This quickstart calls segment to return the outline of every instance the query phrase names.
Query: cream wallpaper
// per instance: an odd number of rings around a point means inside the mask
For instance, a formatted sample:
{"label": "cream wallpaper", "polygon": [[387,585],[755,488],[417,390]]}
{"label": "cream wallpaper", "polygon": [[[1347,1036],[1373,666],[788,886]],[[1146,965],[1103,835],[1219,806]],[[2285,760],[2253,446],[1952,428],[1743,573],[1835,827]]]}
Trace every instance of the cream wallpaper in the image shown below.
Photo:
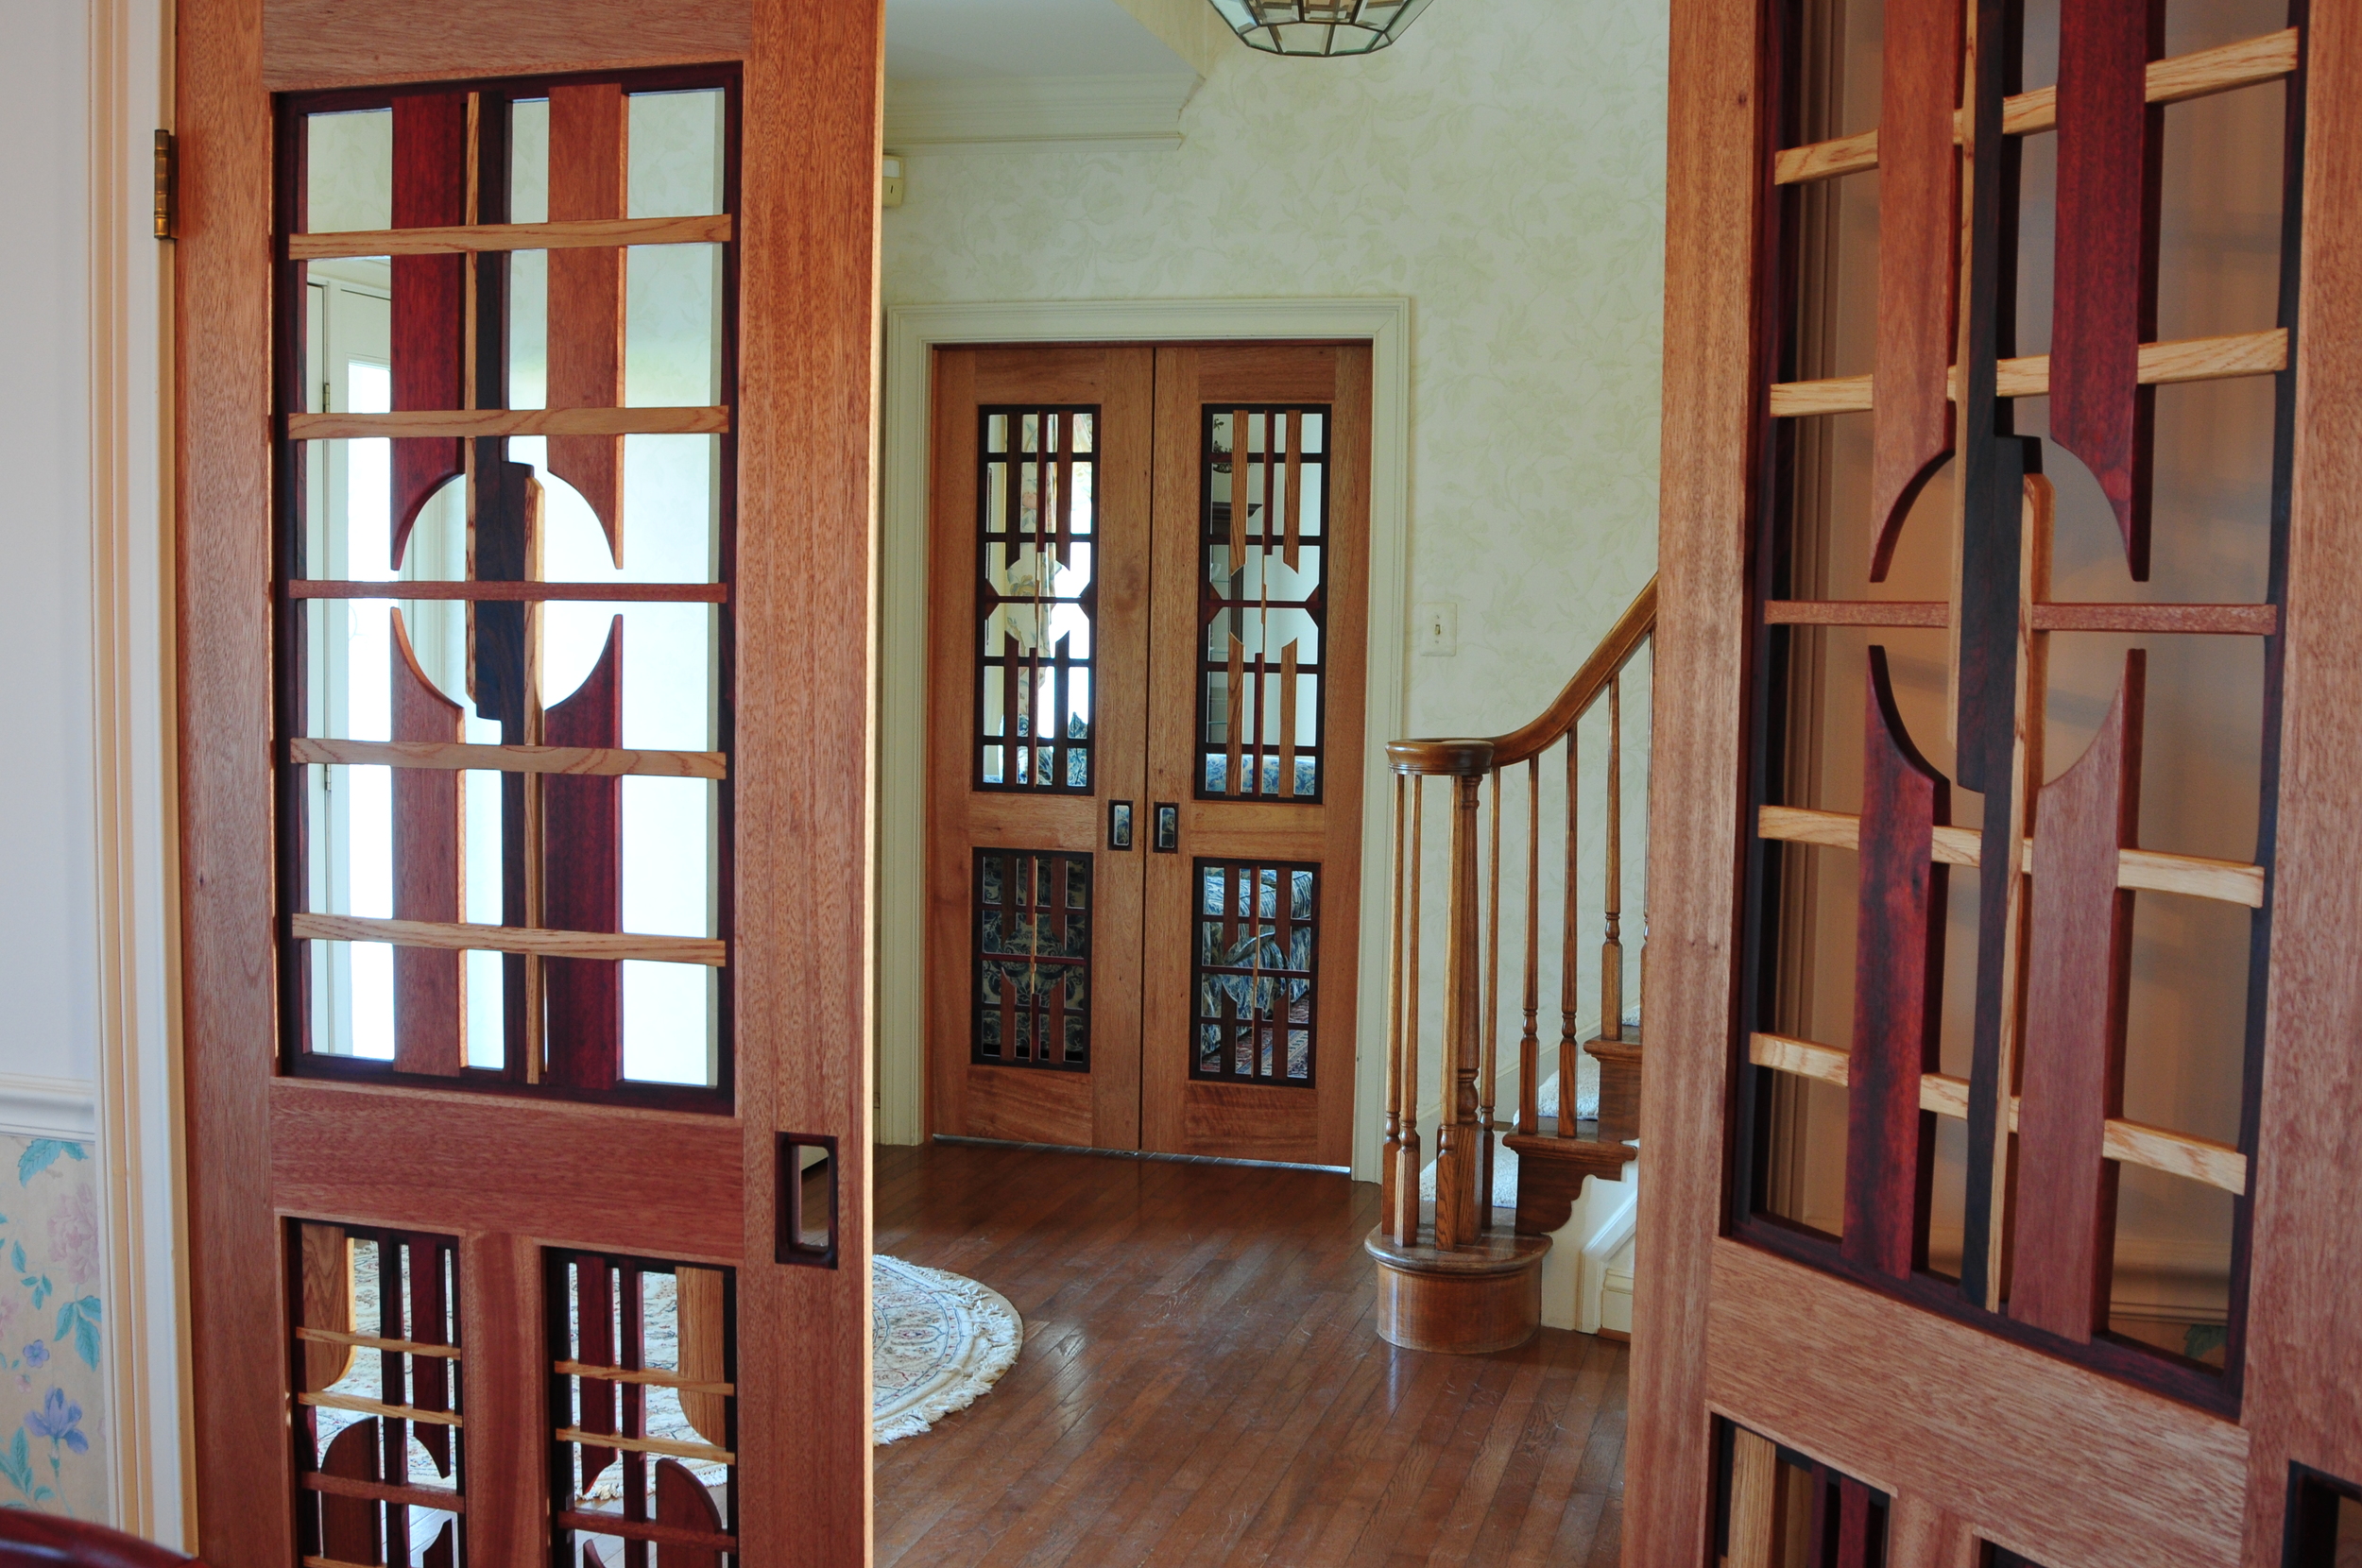
{"label": "cream wallpaper", "polygon": [[[925,155],[908,162],[906,205],[884,213],[884,296],[889,305],[1020,300],[1410,296],[1412,314],[1409,601],[1457,605],[1458,654],[1407,657],[1410,733],[1498,733],[1532,716],[1558,689],[1655,569],[1666,43],[1663,8],[1579,0],[1441,0],[1391,49],[1361,60],[1283,60],[1227,46],[1184,113],[1179,150]],[[1628,910],[1638,906],[1645,774],[1627,777]],[[1583,884],[1597,909],[1597,831],[1586,828]],[[1637,999],[1637,921],[1627,917],[1628,997]],[[1627,742],[1645,730],[1645,686],[1627,705]],[[1555,1040],[1556,975],[1546,971],[1544,1039]],[[1504,1049],[1514,1053],[1514,1004],[1504,997]],[[1558,908],[1558,878],[1547,876],[1544,909]],[[1521,838],[1513,828],[1504,853],[1521,864]],[[1545,950],[1557,947],[1555,915],[1546,921]]]}

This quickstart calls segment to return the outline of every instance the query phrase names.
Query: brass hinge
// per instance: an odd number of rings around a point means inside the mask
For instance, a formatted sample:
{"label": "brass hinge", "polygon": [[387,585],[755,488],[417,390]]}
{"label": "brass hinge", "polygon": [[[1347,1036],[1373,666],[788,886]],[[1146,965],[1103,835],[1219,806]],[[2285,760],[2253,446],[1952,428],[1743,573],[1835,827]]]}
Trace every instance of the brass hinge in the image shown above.
{"label": "brass hinge", "polygon": [[175,238],[177,223],[176,196],[176,149],[173,132],[159,128],[154,133],[153,173],[154,184],[154,206],[153,218],[154,235],[159,241]]}

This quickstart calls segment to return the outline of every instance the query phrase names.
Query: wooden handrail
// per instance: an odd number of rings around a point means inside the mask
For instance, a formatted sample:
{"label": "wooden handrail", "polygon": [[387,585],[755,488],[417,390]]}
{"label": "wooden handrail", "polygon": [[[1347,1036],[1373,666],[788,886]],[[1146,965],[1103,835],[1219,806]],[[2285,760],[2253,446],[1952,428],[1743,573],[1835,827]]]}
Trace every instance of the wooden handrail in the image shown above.
{"label": "wooden handrail", "polygon": [[1652,576],[1580,669],[1540,715],[1504,735],[1487,739],[1458,738],[1404,740],[1389,742],[1386,753],[1395,773],[1407,775],[1474,776],[1530,758],[1565,737],[1655,629],[1657,600],[1657,580]]}

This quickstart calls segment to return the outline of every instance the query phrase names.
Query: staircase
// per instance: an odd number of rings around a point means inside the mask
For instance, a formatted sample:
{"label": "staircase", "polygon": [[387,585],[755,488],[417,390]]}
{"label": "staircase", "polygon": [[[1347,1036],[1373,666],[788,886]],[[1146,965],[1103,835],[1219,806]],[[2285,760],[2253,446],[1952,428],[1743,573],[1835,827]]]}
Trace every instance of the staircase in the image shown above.
{"label": "staircase", "polygon": [[[1550,706],[1532,722],[1498,738],[1396,741],[1387,750],[1395,777],[1389,1041],[1381,1221],[1365,1242],[1379,1270],[1379,1333],[1391,1342],[1413,1349],[1480,1354],[1521,1344],[1540,1325],[1542,1262],[1591,1175],[1615,1180],[1636,1159],[1643,1047],[1624,1006],[1623,699],[1626,679],[1653,639],[1656,592],[1652,579]],[[1514,1043],[1515,1114],[1497,1118],[1502,1070],[1503,816],[1522,825],[1523,871],[1510,879],[1522,1027]],[[1423,986],[1441,979],[1440,1041],[1436,1066],[1432,1203],[1422,1199]],[[1539,1114],[1543,1048],[1539,1033],[1544,952],[1558,968],[1557,1116]],[[1429,817],[1441,816],[1445,885],[1439,922],[1428,906]],[[1585,901],[1580,849],[1588,808],[1598,822],[1597,905]],[[1497,1139],[1516,1153],[1515,1205],[1495,1206]],[[1600,1089],[1597,1119],[1581,1119],[1576,1086],[1583,1055],[1597,1063]],[[1596,980],[1596,1028],[1583,1027],[1585,970]],[[1544,794],[1563,788],[1563,796],[1545,819]],[[1555,918],[1554,941],[1546,942],[1545,902]],[[1595,964],[1584,933],[1600,932]]]}

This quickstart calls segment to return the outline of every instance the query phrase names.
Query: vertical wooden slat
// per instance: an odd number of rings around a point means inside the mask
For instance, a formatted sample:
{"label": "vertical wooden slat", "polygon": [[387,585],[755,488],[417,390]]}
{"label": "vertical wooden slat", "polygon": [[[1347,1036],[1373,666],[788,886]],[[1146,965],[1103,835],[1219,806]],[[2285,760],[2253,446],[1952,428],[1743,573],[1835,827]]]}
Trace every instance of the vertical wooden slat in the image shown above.
{"label": "vertical wooden slat", "polygon": [[2134,581],[2148,577],[2148,475],[2154,393],[2136,384],[2138,346],[2155,331],[2153,249],[2158,193],[2156,167],[2164,109],[2147,106],[2146,65],[2162,37],[2164,0],[2063,0],[2059,36],[2057,210],[2051,359],[2050,437],[2090,468],[2116,516]]}
{"label": "vertical wooden slat", "polygon": [[[392,773],[393,917],[400,919],[448,922],[462,920],[462,775],[458,771],[395,768]],[[464,1063],[461,953],[397,946],[394,950],[395,1065],[401,1071],[456,1076]],[[398,605],[390,610],[390,739],[396,741],[456,741],[464,739],[464,719],[458,705],[444,697],[420,668]]]}
{"label": "vertical wooden slat", "polygon": [[1019,765],[1022,743],[1019,738],[1020,685],[1019,676],[1020,652],[1016,637],[1003,626],[1001,661],[1002,779],[1003,786],[1013,787],[1020,781]]}
{"label": "vertical wooden slat", "polygon": [[[621,778],[555,774],[542,778],[543,917],[551,929],[588,931],[621,930]],[[547,1070],[553,1082],[582,1088],[610,1089],[622,1076],[621,967],[611,961],[552,958],[541,963],[548,1033]],[[623,617],[613,616],[602,654],[577,691],[549,710],[543,723],[547,744],[608,748],[622,743]]]}
{"label": "vertical wooden slat", "polygon": [[[603,1257],[584,1253],[573,1255],[575,1347],[573,1358],[586,1366],[619,1366],[613,1319],[612,1266]],[[583,1432],[608,1435],[616,1434],[616,1382],[584,1376],[578,1379],[580,1403],[577,1423]],[[580,1447],[581,1486],[587,1491],[606,1467],[617,1460],[618,1449],[585,1444]]]}
{"label": "vertical wooden slat", "polygon": [[1954,112],[1958,103],[1961,23],[1960,0],[1884,0],[1884,58],[1878,143],[1881,170],[1872,485],[1873,581],[1884,580],[1909,504],[1953,444],[1947,381],[1952,352],[1958,171],[1954,146]]}
{"label": "vertical wooden slat", "polygon": [[2011,1317],[2082,1343],[2107,1323],[2118,1167],[2102,1153],[2105,1122],[2121,1115],[2125,1014],[2130,983],[2132,894],[2116,887],[2119,852],[2137,838],[2145,688],[2145,650],[2131,650],[2117,698],[2085,757],[2042,791],[2037,831],[2038,870],[2032,916]]}
{"label": "vertical wooden slat", "polygon": [[1484,948],[1477,1119],[1480,1140],[1478,1186],[1480,1229],[1489,1225],[1493,1202],[1495,1159],[1494,1115],[1497,1097],[1500,891],[1501,774],[1498,765],[1489,774],[1489,846],[1486,898],[1482,919]]}
{"label": "vertical wooden slat", "polygon": [[[357,1564],[384,1564],[381,1505],[370,1500],[323,1493],[318,1498],[322,1555],[335,1560]],[[319,1465],[320,1473],[347,1479],[374,1482],[382,1479],[381,1423],[376,1418],[364,1418],[342,1428],[330,1442]]]}
{"label": "vertical wooden slat", "polygon": [[1476,1035],[1479,1014],[1477,983],[1479,892],[1477,839],[1477,778],[1457,775],[1451,779],[1445,1007],[1439,1065],[1442,1071],[1438,1133],[1435,1246],[1446,1249],[1468,1245],[1481,1229],[1475,1188]]}
{"label": "vertical wooden slat", "polygon": [[[556,248],[547,252],[547,407],[554,408],[621,407],[624,398],[626,248]],[[625,95],[617,82],[553,86],[548,93],[548,216],[554,221],[622,218],[627,214],[627,111]],[[598,518],[617,565],[623,564],[622,471],[625,438],[612,435],[554,435],[548,438],[548,467],[578,490]]]}
{"label": "vertical wooden slat", "polygon": [[[341,1226],[307,1223],[299,1226],[301,1310],[300,1322],[306,1326],[340,1333],[353,1333],[354,1289],[351,1270],[350,1239]],[[304,1343],[304,1389],[321,1391],[343,1377],[350,1370],[356,1354],[351,1346],[312,1341]]]}
{"label": "vertical wooden slat", "polygon": [[[722,1270],[684,1266],[676,1271],[677,1362],[681,1376],[687,1381],[715,1383],[727,1380],[727,1280]],[[727,1448],[726,1395],[684,1390],[679,1397],[684,1417],[704,1440]]]}
{"label": "vertical wooden slat", "polygon": [[1297,796],[1295,757],[1296,751],[1297,675],[1298,639],[1291,639],[1280,650],[1280,734],[1278,743],[1279,774],[1279,795],[1291,798]]}
{"label": "vertical wooden slat", "polygon": [[1060,566],[1069,565],[1073,529],[1072,486],[1076,415],[1053,415],[1056,452],[1054,512],[1055,559]]}
{"label": "vertical wooden slat", "polygon": [[[723,1532],[723,1522],[706,1488],[685,1465],[670,1457],[658,1459],[654,1468],[657,1524],[714,1534]],[[669,1543],[662,1545],[658,1559],[662,1568],[720,1568],[721,1555],[717,1549]]]}
{"label": "vertical wooden slat", "polygon": [[1728,1483],[1727,1545],[1720,1568],[1782,1568],[1780,1558],[1782,1515],[1776,1446],[1769,1440],[1743,1428],[1733,1431]]}
{"label": "vertical wooden slat", "polygon": [[[616,1363],[629,1371],[644,1370],[644,1277],[639,1267],[625,1261],[617,1270],[619,1321]],[[648,1454],[627,1448],[620,1454],[625,1517],[643,1521],[648,1518]],[[646,1385],[624,1381],[618,1389],[622,1409],[618,1431],[632,1438],[647,1438]],[[625,1547],[625,1568],[651,1568],[647,1543],[626,1541]]]}
{"label": "vertical wooden slat", "polygon": [[1301,477],[1305,425],[1304,410],[1290,410],[1285,416],[1287,435],[1286,508],[1284,561],[1291,572],[1298,569],[1300,550],[1302,515]]}
{"label": "vertical wooden slat", "polygon": [[[456,255],[392,257],[390,323],[392,405],[396,411],[457,409],[463,405],[466,257]],[[465,224],[469,185],[468,94],[401,94],[393,102],[392,222],[397,229]],[[391,568],[399,568],[419,510],[442,484],[463,471],[464,456],[458,437],[410,438],[392,441]]]}
{"label": "vertical wooden slat", "polygon": [[[1241,794],[1241,760],[1244,719],[1244,687],[1243,642],[1234,630],[1229,636],[1225,732],[1226,759],[1225,794]],[[1242,610],[1232,610],[1233,617],[1243,614]]]}
{"label": "vertical wooden slat", "polygon": [[1395,1233],[1398,1171],[1397,1161],[1405,1130],[1403,1084],[1404,1060],[1405,933],[1403,928],[1407,869],[1405,852],[1406,812],[1406,780],[1397,773],[1393,789],[1392,881],[1388,940],[1389,986],[1388,1042],[1384,1135],[1380,1158],[1381,1217],[1391,1235]]}
{"label": "vertical wooden slat", "polygon": [[547,1551],[551,1442],[550,1401],[552,1347],[546,1335],[540,1248],[529,1238],[505,1235],[462,1236],[459,1245],[460,1321],[468,1356],[465,1367],[467,1532],[471,1562],[539,1562]]}
{"label": "vertical wooden slat", "polygon": [[[445,1243],[431,1236],[414,1235],[406,1237],[410,1258],[411,1321],[407,1338],[423,1344],[447,1344],[453,1341],[448,1324]],[[410,1402],[422,1410],[447,1411],[454,1408],[451,1399],[452,1361],[436,1355],[408,1356],[412,1393]],[[413,1432],[443,1475],[451,1474],[453,1428],[438,1423],[418,1423]]]}
{"label": "vertical wooden slat", "polygon": [[[374,1249],[377,1268],[379,1312],[374,1331],[385,1338],[407,1340],[405,1252],[398,1234],[381,1231]],[[380,1474],[387,1483],[402,1484],[408,1480],[408,1440],[411,1423],[399,1418],[382,1418],[374,1423],[380,1435]],[[385,1561],[398,1565],[410,1561],[408,1508],[390,1505],[382,1508]],[[380,1400],[395,1406],[408,1404],[405,1372],[406,1356],[396,1353],[378,1355]]]}
{"label": "vertical wooden slat", "polygon": [[1854,1038],[1849,1068],[1843,1246],[1845,1257],[1860,1266],[1904,1279],[1926,1254],[1924,1192],[1935,1142],[1919,1104],[1922,1074],[1937,1067],[1946,868],[1931,861],[1933,827],[1949,819],[1948,785],[1914,748],[1897,710],[1883,647],[1870,649],[1859,844],[1859,890]]}
{"label": "vertical wooden slat", "polygon": [[1233,412],[1232,474],[1230,489],[1229,527],[1229,571],[1234,579],[1243,569],[1246,557],[1246,537],[1251,507],[1249,485],[1251,463],[1250,418],[1247,410],[1240,409]]}
{"label": "vertical wooden slat", "polygon": [[1833,1568],[1871,1568],[1879,1559],[1874,1555],[1872,1519],[1869,1489],[1865,1484],[1850,1477],[1840,1477],[1837,1482],[1839,1496],[1838,1536]]}

